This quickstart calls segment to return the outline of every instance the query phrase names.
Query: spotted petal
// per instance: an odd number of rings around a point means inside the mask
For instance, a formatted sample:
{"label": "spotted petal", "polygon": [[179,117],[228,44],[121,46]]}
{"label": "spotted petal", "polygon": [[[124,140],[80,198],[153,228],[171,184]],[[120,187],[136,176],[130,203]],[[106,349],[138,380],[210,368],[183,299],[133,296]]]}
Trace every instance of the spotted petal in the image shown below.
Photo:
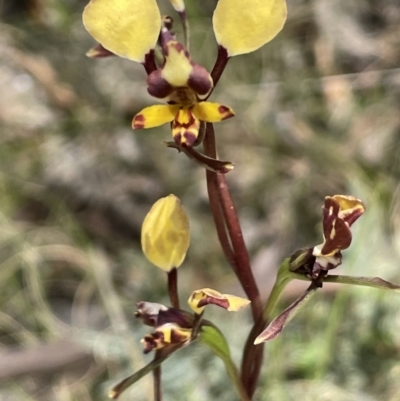
{"label": "spotted petal", "polygon": [[201,102],[194,105],[193,112],[199,120],[211,123],[219,122],[226,119],[230,118],[234,116],[234,112],[230,107],[222,105],[217,103],[207,102]]}
{"label": "spotted petal", "polygon": [[215,34],[218,44],[226,49],[229,57],[237,55],[248,53],[256,50],[274,38],[283,27],[286,19],[287,12],[285,0],[219,0],[213,16],[213,25]]}
{"label": "spotted petal", "polygon": [[161,17],[157,4],[155,0],[91,0],[84,10],[83,17],[83,23],[86,29],[104,48],[121,57],[127,58],[137,62],[144,62],[145,56],[155,47],[161,28]]}
{"label": "spotted petal", "polygon": [[177,144],[181,146],[186,145],[190,147],[194,144],[197,138],[199,133],[200,123],[199,119],[195,116],[191,109],[181,108],[178,112],[174,121],[172,125],[172,134],[174,139]]}
{"label": "spotted petal", "polygon": [[134,117],[132,123],[132,127],[135,129],[151,128],[159,126],[172,121],[175,117],[179,110],[179,106],[173,105],[154,105],[145,108]]}

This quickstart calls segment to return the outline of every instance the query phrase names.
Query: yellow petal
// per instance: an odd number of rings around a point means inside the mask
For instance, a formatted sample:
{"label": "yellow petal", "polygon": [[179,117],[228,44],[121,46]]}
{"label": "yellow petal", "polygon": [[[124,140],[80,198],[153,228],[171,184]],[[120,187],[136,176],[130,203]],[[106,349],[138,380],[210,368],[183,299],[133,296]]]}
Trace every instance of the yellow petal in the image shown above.
{"label": "yellow petal", "polygon": [[229,311],[237,311],[242,308],[248,305],[251,302],[247,299],[228,294],[222,294],[215,290],[208,288],[202,288],[204,289],[197,290],[192,293],[188,301],[188,303],[191,308],[195,313],[199,314],[203,311],[205,306],[209,304],[213,304],[219,306],[228,310]]}
{"label": "yellow petal", "polygon": [[142,250],[149,261],[158,267],[166,271],[170,271],[174,267],[179,267],[183,261],[190,243],[189,221],[185,211],[179,199],[174,194],[169,196],[159,199],[153,206],[146,216],[142,226],[141,237]]}
{"label": "yellow petal", "polygon": [[97,41],[106,49],[119,56],[139,62],[144,62],[145,55],[151,51],[155,46],[161,29],[161,18],[159,9],[155,0],[92,0],[85,8],[83,15],[83,23],[86,29],[92,36]]}
{"label": "yellow petal", "polygon": [[179,111],[179,106],[172,105],[153,105],[145,108],[134,117],[132,122],[132,126],[134,129],[151,128],[159,126],[166,123],[171,122]]}
{"label": "yellow petal", "polygon": [[256,50],[274,38],[277,34],[282,29],[286,19],[287,12],[285,0],[219,0],[213,16],[213,25],[215,34],[218,44],[224,47],[227,51],[229,56],[233,56],[248,53]]}
{"label": "yellow petal", "polygon": [[193,112],[198,119],[203,121],[212,123],[219,122],[226,119],[230,118],[234,116],[234,112],[231,108],[217,103],[207,102],[201,102],[196,104],[193,108]]}
{"label": "yellow petal", "polygon": [[347,216],[356,212],[360,215],[365,212],[365,206],[361,200],[353,196],[341,195],[335,195],[331,198],[339,203],[340,208],[339,217],[346,219]]}

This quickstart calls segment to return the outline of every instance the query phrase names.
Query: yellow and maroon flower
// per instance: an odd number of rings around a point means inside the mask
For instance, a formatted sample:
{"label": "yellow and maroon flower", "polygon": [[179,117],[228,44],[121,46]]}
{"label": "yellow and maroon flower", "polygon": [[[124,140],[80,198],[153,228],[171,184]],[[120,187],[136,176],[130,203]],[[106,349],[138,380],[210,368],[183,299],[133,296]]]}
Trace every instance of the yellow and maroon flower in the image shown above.
{"label": "yellow and maroon flower", "polygon": [[206,305],[215,305],[223,308],[229,311],[237,311],[246,306],[251,302],[247,299],[228,294],[222,294],[215,290],[208,288],[202,288],[204,289],[197,290],[192,293],[188,301],[189,305],[196,314],[202,313]]}
{"label": "yellow and maroon flower", "polygon": [[193,314],[183,310],[168,307],[161,304],[146,302],[139,302],[137,305],[138,309],[135,313],[135,316],[141,319],[145,324],[155,328],[155,331],[145,336],[141,341],[144,346],[144,353],[168,347],[175,344],[182,344],[190,340],[195,319]]}
{"label": "yellow and maroon flower", "polygon": [[144,337],[141,341],[144,347],[144,353],[147,354],[153,350],[157,350],[166,348],[172,345],[183,344],[190,341],[192,333],[192,329],[183,328],[178,325],[174,323],[167,323],[163,325],[156,328],[155,332],[149,334]]}
{"label": "yellow and maroon flower", "polygon": [[342,258],[341,251],[347,249],[350,245],[352,240],[351,225],[365,212],[365,207],[362,201],[352,196],[338,195],[325,197],[325,202],[323,208],[323,228],[324,242],[321,244],[312,248],[301,250],[292,255],[291,260],[291,270],[300,273],[307,274],[314,278],[322,271],[326,272],[340,265]]}
{"label": "yellow and maroon flower", "polygon": [[170,122],[172,126],[172,134],[175,141],[179,146],[185,145],[190,147],[194,145],[199,134],[200,121],[213,123],[222,121],[235,115],[230,107],[215,103],[204,101],[213,89],[213,80],[205,68],[193,62],[184,46],[175,40],[167,29],[163,27],[161,35],[161,45],[165,60],[163,66],[150,74],[147,81],[149,95],[167,101],[168,105],[156,105],[145,108],[134,117],[132,124],[134,129],[151,128]]}

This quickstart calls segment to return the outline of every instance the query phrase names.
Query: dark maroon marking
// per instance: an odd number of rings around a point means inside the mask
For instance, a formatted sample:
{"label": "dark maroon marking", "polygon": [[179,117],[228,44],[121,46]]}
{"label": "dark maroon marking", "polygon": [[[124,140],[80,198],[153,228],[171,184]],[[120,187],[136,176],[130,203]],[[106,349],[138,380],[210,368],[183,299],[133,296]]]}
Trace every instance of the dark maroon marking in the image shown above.
{"label": "dark maroon marking", "polygon": [[172,329],[171,332],[171,344],[177,344],[187,340],[187,337],[182,332],[182,334],[177,330]]}
{"label": "dark maroon marking", "polygon": [[[322,209],[323,211],[323,231],[325,238],[329,238],[330,233],[331,233],[334,221],[338,218],[338,215],[340,210],[340,206],[338,202],[331,198],[326,198]],[[332,213],[330,215],[330,209],[332,209]]]}
{"label": "dark maroon marking", "polygon": [[197,138],[197,136],[192,133],[194,132],[189,131],[185,131],[183,134],[184,139],[185,137],[185,142],[187,146],[191,147],[193,145]]}
{"label": "dark maroon marking", "polygon": [[140,129],[144,127],[145,125],[145,116],[142,114],[136,115],[133,121],[133,128],[138,129]]}
{"label": "dark maroon marking", "polygon": [[345,216],[344,219],[348,224],[350,227],[364,212],[364,210],[359,208],[355,208],[354,211]]}
{"label": "dark maroon marking", "polygon": [[147,89],[149,94],[154,97],[163,99],[167,97],[171,94],[174,89],[161,75],[161,70],[156,70],[148,76],[147,81],[148,87]]}
{"label": "dark maroon marking", "polygon": [[350,228],[344,220],[338,218],[334,222],[332,228],[335,234],[333,239],[330,238],[330,234],[325,237],[325,241],[324,245],[321,250],[321,254],[326,255],[336,250],[342,250],[346,249],[350,246],[352,239],[352,234]]}
{"label": "dark maroon marking", "polygon": [[218,107],[218,111],[223,115],[222,120],[225,120],[230,118],[234,116],[234,114],[227,106],[221,105]]}
{"label": "dark maroon marking", "polygon": [[168,31],[171,31],[173,27],[174,21],[172,17],[167,15],[165,16],[163,16],[162,22],[165,27]]}
{"label": "dark maroon marking", "polygon": [[229,301],[225,299],[218,299],[210,296],[206,296],[206,297],[200,300],[197,306],[198,307],[202,307],[207,305],[212,304],[219,306],[225,309],[228,309],[229,307]]}
{"label": "dark maroon marking", "polygon": [[181,134],[180,132],[174,135],[174,141],[180,146],[182,142],[181,141]]}
{"label": "dark maroon marking", "polygon": [[188,110],[188,112],[189,118],[188,123],[182,123],[175,118],[175,119],[173,122],[173,129],[176,127],[182,127],[186,129],[192,127],[195,122],[195,118],[191,110]]}
{"label": "dark maroon marking", "polygon": [[221,105],[218,107],[218,111],[222,114],[229,112],[230,112],[230,110],[227,106]]}
{"label": "dark maroon marking", "polygon": [[193,69],[188,81],[188,86],[198,94],[198,95],[203,96],[207,94],[211,90],[213,86],[212,82],[211,77],[207,70],[203,67],[198,64],[193,63]]}
{"label": "dark maroon marking", "polygon": [[143,65],[147,74],[148,75],[149,75],[156,70],[157,70],[157,67],[155,63],[154,52],[153,48],[150,52],[145,55],[145,59]]}

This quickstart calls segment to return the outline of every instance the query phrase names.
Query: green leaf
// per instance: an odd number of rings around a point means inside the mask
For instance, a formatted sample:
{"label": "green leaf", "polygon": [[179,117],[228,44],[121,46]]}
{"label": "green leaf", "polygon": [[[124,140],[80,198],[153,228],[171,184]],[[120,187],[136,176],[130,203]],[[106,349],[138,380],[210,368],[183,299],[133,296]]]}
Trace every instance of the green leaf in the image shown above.
{"label": "green leaf", "polygon": [[242,401],[250,401],[244,388],[239,376],[238,370],[231,358],[229,347],[227,342],[225,338],[218,328],[212,325],[205,325],[204,321],[199,336],[199,340],[209,347],[214,354],[220,358],[223,362],[227,371],[228,375],[234,384],[240,396]]}
{"label": "green leaf", "polygon": [[374,288],[388,290],[395,290],[396,292],[400,292],[400,286],[384,280],[378,277],[357,277],[341,275],[327,275],[323,281],[326,282],[337,283],[354,285],[371,287]]}
{"label": "green leaf", "polygon": [[[324,283],[328,282],[332,283],[353,285],[369,287],[386,290],[393,290],[396,292],[400,292],[400,285],[394,284],[378,277],[363,277],[340,275],[328,275],[323,278]],[[304,281],[310,281],[310,278],[302,274],[291,273],[291,279],[298,279]]]}

